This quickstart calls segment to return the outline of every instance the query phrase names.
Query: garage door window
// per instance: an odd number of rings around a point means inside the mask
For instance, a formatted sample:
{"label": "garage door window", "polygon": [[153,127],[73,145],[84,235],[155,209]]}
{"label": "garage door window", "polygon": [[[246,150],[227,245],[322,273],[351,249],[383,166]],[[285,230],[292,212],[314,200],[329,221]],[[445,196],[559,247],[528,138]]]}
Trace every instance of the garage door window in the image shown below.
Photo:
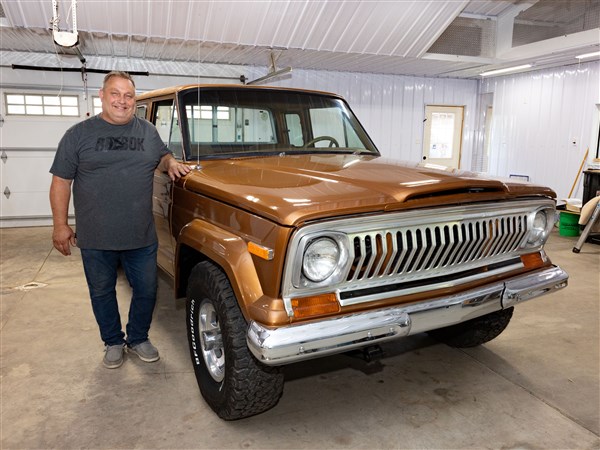
{"label": "garage door window", "polygon": [[96,115],[100,114],[102,111],[102,106],[101,99],[98,97],[93,97],[93,114]]}
{"label": "garage door window", "polygon": [[80,115],[79,110],[79,100],[78,96],[70,95],[51,95],[29,94],[7,94],[5,96],[6,109],[7,115],[47,116],[62,116],[77,117]]}

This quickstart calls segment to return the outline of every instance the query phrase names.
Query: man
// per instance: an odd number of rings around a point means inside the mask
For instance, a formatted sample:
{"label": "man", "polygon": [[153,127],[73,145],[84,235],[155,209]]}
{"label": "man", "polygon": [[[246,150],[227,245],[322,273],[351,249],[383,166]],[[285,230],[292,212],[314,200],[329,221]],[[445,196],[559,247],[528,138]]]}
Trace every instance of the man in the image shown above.
{"label": "man", "polygon": [[[50,191],[50,200],[54,223],[53,238],[54,247],[65,256],[71,255],[70,245],[80,248],[93,310],[105,348],[103,363],[108,369],[122,366],[125,348],[147,363],[159,360],[159,353],[147,337],[156,300],[157,280],[156,258],[157,252],[157,239],[152,212],[152,190],[154,170],[158,167],[175,180],[189,173],[189,167],[175,160],[152,124],[135,116],[135,83],[125,72],[110,72],[104,79],[103,86],[99,93],[102,105],[102,113],[70,127],[61,140],[50,171],[53,175]],[[122,329],[115,289],[119,264],[122,268],[132,288],[132,297],[125,334]],[[77,233],[68,225],[67,218],[72,184]]]}

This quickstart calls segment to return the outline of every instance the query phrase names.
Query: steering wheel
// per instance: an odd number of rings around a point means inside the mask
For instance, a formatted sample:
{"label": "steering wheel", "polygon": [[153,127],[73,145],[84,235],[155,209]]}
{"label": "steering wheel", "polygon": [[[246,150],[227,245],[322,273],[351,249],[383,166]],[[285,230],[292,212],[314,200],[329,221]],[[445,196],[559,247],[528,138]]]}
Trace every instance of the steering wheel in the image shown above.
{"label": "steering wheel", "polygon": [[303,147],[308,148],[306,147],[312,146],[316,143],[322,141],[330,141],[330,142],[328,147],[339,147],[339,143],[338,142],[334,137],[324,135],[315,138],[307,142]]}

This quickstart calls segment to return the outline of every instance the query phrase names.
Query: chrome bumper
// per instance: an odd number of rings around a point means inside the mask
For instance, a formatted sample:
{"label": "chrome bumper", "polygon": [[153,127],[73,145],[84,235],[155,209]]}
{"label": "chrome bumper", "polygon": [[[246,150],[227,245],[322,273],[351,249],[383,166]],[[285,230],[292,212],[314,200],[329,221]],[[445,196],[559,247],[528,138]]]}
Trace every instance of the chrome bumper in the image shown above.
{"label": "chrome bumper", "polygon": [[318,321],[294,324],[278,328],[268,328],[254,321],[250,323],[247,333],[247,344],[256,358],[267,365],[281,365],[341,352],[455,324],[503,309],[567,286],[568,274],[559,267],[554,266],[455,295],[417,303],[323,319]]}

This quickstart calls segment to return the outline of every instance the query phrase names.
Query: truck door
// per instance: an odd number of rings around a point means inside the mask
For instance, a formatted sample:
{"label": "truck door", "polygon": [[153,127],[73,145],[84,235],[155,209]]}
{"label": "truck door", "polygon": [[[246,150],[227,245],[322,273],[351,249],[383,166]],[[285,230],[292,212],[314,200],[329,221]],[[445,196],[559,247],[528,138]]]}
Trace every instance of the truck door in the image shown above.
{"label": "truck door", "polygon": [[[174,261],[175,239],[172,232],[171,219],[173,192],[173,183],[167,174],[157,169],[154,174],[153,193],[153,212],[159,243],[157,259],[158,265],[170,275],[174,276]],[[173,153],[176,159],[182,159],[181,144],[181,136],[173,98],[154,102],[152,109],[150,120],[156,127],[163,141]]]}

